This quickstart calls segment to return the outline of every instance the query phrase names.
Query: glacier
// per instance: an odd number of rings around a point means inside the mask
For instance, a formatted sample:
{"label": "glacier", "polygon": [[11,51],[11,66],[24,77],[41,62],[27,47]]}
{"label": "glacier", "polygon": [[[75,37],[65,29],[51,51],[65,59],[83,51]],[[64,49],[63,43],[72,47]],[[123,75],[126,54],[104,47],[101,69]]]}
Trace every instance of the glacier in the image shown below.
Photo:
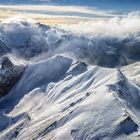
{"label": "glacier", "polygon": [[[140,35],[139,31],[122,36],[110,36],[102,34],[88,36],[70,32],[58,27],[52,27],[24,19],[16,20],[11,19],[10,22],[4,22],[0,24],[0,139],[1,140],[82,140],[139,140],[140,138],[140,54]],[[1,90],[6,88],[6,91]]]}

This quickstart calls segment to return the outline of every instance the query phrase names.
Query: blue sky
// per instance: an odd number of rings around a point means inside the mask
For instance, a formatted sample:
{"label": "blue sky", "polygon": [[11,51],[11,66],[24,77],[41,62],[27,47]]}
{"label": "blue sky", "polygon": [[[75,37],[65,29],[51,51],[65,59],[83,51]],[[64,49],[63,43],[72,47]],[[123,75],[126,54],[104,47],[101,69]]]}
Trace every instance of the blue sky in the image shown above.
{"label": "blue sky", "polygon": [[53,4],[58,5],[76,5],[85,6],[96,7],[106,9],[128,10],[139,10],[140,8],[140,0],[0,0],[0,4],[50,4],[55,5]]}
{"label": "blue sky", "polygon": [[[47,18],[62,18],[64,23],[64,17],[67,21],[68,20],[71,22],[76,23],[76,21],[83,20],[93,19],[100,18],[110,18],[116,16],[121,16],[130,12],[139,11],[140,7],[140,0],[0,0],[0,19],[16,15],[18,14],[25,15],[25,14],[36,19],[37,15],[39,19],[44,18],[43,20]],[[68,19],[72,18],[71,19],[71,20]]]}

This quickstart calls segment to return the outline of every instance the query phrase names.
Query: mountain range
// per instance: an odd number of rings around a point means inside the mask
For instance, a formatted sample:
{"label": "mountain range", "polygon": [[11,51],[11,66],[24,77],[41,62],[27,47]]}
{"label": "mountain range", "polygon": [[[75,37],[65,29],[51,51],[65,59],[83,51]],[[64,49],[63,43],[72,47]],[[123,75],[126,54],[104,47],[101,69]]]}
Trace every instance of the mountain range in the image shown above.
{"label": "mountain range", "polygon": [[92,36],[82,35],[67,31],[58,27],[53,27],[37,23],[33,23],[26,20],[20,20],[7,23],[3,22],[0,26],[0,110],[0,140],[84,140],[110,140],[114,139],[119,140],[140,140],[140,52],[140,36],[139,32],[135,33],[130,33],[124,36],[94,35]]}

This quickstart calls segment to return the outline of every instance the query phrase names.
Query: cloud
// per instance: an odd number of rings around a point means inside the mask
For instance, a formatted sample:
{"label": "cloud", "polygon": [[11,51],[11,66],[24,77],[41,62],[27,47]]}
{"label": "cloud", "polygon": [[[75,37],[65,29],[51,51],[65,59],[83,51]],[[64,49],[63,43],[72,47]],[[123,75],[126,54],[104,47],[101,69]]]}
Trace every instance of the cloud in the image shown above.
{"label": "cloud", "polygon": [[[28,57],[31,57],[35,54],[32,52],[36,52],[40,53],[42,51],[42,47],[45,51],[47,49],[47,45],[46,47],[47,42],[45,41],[48,41],[44,38],[44,34],[43,29],[39,28],[40,24],[37,24],[34,20],[30,19],[22,18],[18,16],[16,17],[11,18],[4,20],[6,21],[1,22],[0,27],[0,39],[4,41],[12,52],[16,51],[17,54]],[[48,29],[46,25],[46,30]]]}
{"label": "cloud", "polygon": [[[20,15],[24,16],[28,18],[32,18],[40,22],[51,25],[59,24],[76,24],[82,21],[83,21],[100,18],[109,18],[114,17],[118,14],[112,11],[106,11],[97,9],[92,7],[93,8],[81,6],[60,6],[42,5],[0,5],[0,21],[2,21],[7,18],[10,17],[18,15]],[[118,15],[119,17],[120,15],[120,14]]]}
{"label": "cloud", "polygon": [[48,25],[52,25],[52,26],[57,24],[61,25],[66,24],[75,24],[81,22],[79,21],[84,21],[89,19],[87,18],[78,17],[74,16],[71,16],[57,15],[58,16],[54,15],[50,15],[38,14],[24,13],[20,13],[12,11],[10,11],[0,10],[0,21],[3,21],[8,18],[13,17],[18,15],[19,16],[25,17],[27,18],[31,18],[35,20],[37,21],[35,22],[40,22]]}
{"label": "cloud", "polygon": [[39,14],[46,15],[65,16],[83,18],[91,18],[89,19],[100,17],[104,18],[108,18],[111,17],[116,16],[117,13],[116,13],[112,11],[99,10],[99,9],[91,7],[79,6],[59,6],[43,5],[0,5],[0,9],[5,10],[5,11],[8,10],[19,13],[29,14],[33,14],[35,15]]}
{"label": "cloud", "polygon": [[106,20],[91,21],[83,23],[79,23],[79,25],[73,25],[63,26],[63,29],[59,27],[51,27],[38,23],[31,19],[21,18],[17,17],[11,18],[6,20],[0,24],[0,39],[7,44],[12,54],[16,55],[25,59],[30,59],[39,60],[45,57],[46,59],[49,57],[60,54],[70,58],[85,62],[85,63],[90,64],[104,66],[114,67],[120,65],[124,65],[134,61],[140,61],[140,16],[139,12],[134,12],[136,13],[131,13],[121,18],[114,18]]}
{"label": "cloud", "polygon": [[88,20],[90,21],[85,22],[81,22],[78,24],[68,25],[62,26],[62,28],[68,31],[71,31],[80,34],[90,34],[92,35],[101,34],[115,36],[121,36],[140,31],[140,13],[138,10],[137,12],[133,12],[128,14],[129,15],[124,15],[121,17],[116,17],[108,19]]}

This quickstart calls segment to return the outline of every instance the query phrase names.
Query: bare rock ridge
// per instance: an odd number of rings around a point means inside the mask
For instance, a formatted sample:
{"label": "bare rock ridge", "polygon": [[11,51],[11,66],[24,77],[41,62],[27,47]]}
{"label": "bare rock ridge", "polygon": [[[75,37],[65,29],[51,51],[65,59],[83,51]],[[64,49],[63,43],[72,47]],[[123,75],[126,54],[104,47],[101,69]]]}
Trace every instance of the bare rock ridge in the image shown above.
{"label": "bare rock ridge", "polygon": [[3,57],[1,61],[0,77],[0,97],[5,96],[15,84],[20,78],[21,77],[23,72],[24,72],[25,68],[24,66],[20,65],[13,64],[8,57]]}
{"label": "bare rock ridge", "polygon": [[9,53],[9,48],[7,46],[4,42],[4,40],[3,42],[0,38],[0,56],[1,56],[7,53],[8,51]]}

